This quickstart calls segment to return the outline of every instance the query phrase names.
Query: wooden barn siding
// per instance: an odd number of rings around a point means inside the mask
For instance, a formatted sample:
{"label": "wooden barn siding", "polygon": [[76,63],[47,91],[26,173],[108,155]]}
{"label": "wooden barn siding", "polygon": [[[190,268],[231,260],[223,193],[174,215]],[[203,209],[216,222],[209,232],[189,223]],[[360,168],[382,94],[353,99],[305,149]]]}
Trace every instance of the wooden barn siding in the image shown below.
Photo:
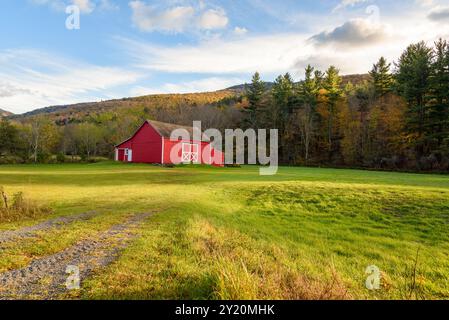
{"label": "wooden barn siding", "polygon": [[146,122],[138,131],[134,137],[128,141],[120,145],[118,148],[127,148],[132,149],[133,153],[133,162],[140,163],[161,163],[162,147],[162,140],[160,135]]}

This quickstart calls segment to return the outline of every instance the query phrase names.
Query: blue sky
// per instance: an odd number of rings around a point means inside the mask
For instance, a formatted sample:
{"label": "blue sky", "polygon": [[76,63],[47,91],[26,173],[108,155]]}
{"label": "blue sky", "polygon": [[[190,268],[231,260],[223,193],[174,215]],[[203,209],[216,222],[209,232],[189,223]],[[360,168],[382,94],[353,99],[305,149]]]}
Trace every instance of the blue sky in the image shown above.
{"label": "blue sky", "polygon": [[[212,91],[248,81],[257,69],[265,80],[272,80],[279,74],[289,71],[297,79],[301,78],[304,67],[309,63],[323,70],[333,63],[345,74],[367,72],[372,64],[383,54],[392,62],[408,44],[421,40],[431,43],[440,36],[449,39],[449,0],[406,0],[393,1],[371,0],[237,0],[220,1],[196,0],[156,0],[2,0],[0,14],[0,108],[19,113],[46,106],[160,93]],[[70,30],[66,28],[66,7],[75,4],[80,11],[80,29]]]}

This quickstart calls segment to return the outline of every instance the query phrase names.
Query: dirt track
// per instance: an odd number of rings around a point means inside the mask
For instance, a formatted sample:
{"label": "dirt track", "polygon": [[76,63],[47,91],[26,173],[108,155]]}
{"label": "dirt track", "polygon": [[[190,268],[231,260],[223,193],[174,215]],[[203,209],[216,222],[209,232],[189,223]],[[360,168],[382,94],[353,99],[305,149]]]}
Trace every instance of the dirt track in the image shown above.
{"label": "dirt track", "polygon": [[19,229],[19,230],[10,231],[6,231],[0,232],[0,245],[7,242],[33,237],[37,232],[42,231],[59,228],[65,225],[76,221],[83,220],[87,220],[91,218],[96,215],[95,211],[64,217],[59,217],[54,219],[48,220],[36,225]]}
{"label": "dirt track", "polygon": [[72,246],[58,253],[42,258],[34,260],[30,265],[24,268],[10,271],[0,274],[0,299],[55,299],[61,294],[68,291],[66,287],[66,281],[69,276],[66,272],[67,266],[75,266],[79,268],[80,273],[81,287],[83,279],[87,277],[96,269],[106,266],[115,260],[118,256],[121,250],[123,250],[135,236],[135,228],[152,214],[150,213],[134,215],[121,224],[115,225],[108,230],[101,233],[94,239],[79,242]]}

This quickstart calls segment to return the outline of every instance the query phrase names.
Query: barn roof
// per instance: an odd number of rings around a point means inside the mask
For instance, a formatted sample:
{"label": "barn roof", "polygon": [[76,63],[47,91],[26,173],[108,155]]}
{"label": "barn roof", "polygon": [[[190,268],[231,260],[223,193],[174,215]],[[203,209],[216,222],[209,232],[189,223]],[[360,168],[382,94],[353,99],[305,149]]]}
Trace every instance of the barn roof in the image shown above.
{"label": "barn roof", "polygon": [[[155,129],[162,137],[166,138],[170,138],[172,131],[176,130],[177,129],[183,129],[187,131],[189,134],[192,141],[193,137],[193,128],[188,126],[184,126],[166,123],[152,120],[146,120],[132,136],[124,141],[116,145],[116,147],[119,146],[132,139],[143,126],[147,123]],[[210,142],[209,138],[205,136],[203,138],[203,132],[202,134],[202,141],[206,142]]]}
{"label": "barn roof", "polygon": [[[152,120],[147,120],[148,123],[153,126],[154,129],[156,129],[162,137],[170,138],[172,132],[177,129],[183,129],[187,131],[192,139],[193,139],[193,128],[190,126],[184,126],[166,123]],[[208,137],[207,139],[203,139],[203,141],[209,141]]]}

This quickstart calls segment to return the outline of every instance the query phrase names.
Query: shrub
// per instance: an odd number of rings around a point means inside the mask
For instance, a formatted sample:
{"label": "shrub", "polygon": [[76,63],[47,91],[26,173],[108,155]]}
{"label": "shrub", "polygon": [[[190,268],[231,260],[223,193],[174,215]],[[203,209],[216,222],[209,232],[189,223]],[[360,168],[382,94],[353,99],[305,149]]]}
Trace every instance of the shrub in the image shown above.
{"label": "shrub", "polygon": [[17,156],[4,156],[0,157],[0,165],[3,164],[19,164],[24,162],[23,159]]}
{"label": "shrub", "polygon": [[56,156],[56,161],[59,163],[64,163],[66,160],[65,154],[61,153],[58,153]]}
{"label": "shrub", "polygon": [[37,162],[40,163],[47,163],[51,157],[51,155],[47,153],[41,152],[39,154],[38,152],[37,158]]}
{"label": "shrub", "polygon": [[8,196],[4,190],[4,188],[0,186],[0,222],[9,222],[16,221],[27,218],[36,218],[43,215],[49,214],[53,211],[47,207],[39,206],[32,201],[25,198],[23,192],[18,192],[12,196],[12,201],[10,202]]}

